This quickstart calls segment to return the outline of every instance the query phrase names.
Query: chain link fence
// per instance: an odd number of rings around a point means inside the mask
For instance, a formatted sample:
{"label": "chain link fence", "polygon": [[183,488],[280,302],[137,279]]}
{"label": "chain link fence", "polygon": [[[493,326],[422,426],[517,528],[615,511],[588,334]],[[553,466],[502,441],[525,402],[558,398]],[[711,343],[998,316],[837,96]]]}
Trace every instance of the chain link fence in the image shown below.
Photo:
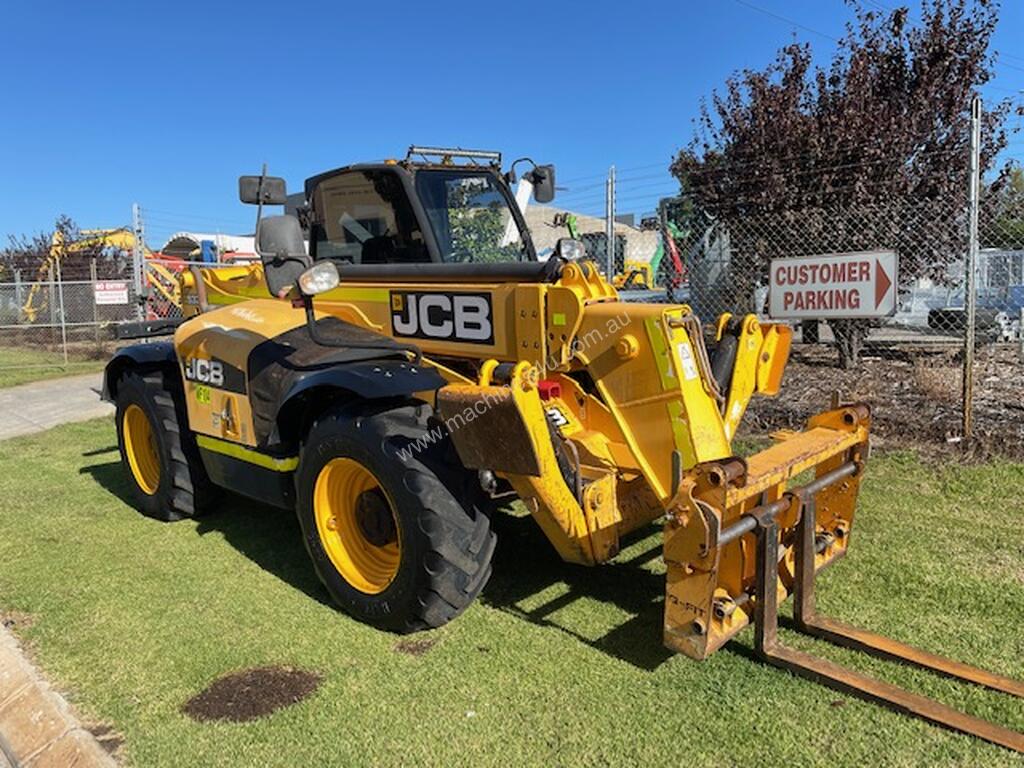
{"label": "chain link fence", "polygon": [[[534,212],[530,223],[541,255],[552,252],[558,237],[577,236],[626,301],[665,301],[689,304],[709,329],[721,313],[752,313],[771,321],[769,310],[771,260],[887,250],[898,257],[898,274],[890,275],[896,302],[892,315],[868,320],[784,320],[793,326],[795,346],[785,388],[777,399],[755,401],[751,420],[764,428],[798,427],[835,397],[870,401],[881,419],[880,440],[911,434],[931,443],[958,443],[971,435],[970,414],[976,414],[974,433],[997,449],[1007,446],[1024,455],[1024,408],[1020,401],[1020,382],[1024,376],[1024,190],[979,179],[977,198],[968,193],[971,176],[965,164],[962,190],[952,197],[920,195],[894,200],[862,188],[849,196],[856,203],[826,208],[791,203],[765,214],[766,205],[736,206],[728,217],[712,216],[695,198],[684,196],[665,164],[659,173],[644,166],[608,172],[602,183],[596,176],[563,182],[568,188],[552,205]],[[838,346],[847,351],[851,333],[858,337],[858,361],[849,371],[839,366]],[[970,272],[974,272],[974,318],[968,312]],[[976,199],[977,228],[971,229],[971,211]],[[964,370],[970,366],[973,376],[965,381]]]}
{"label": "chain link fence", "polygon": [[[94,263],[90,279],[61,279],[51,268],[41,279],[23,280],[19,272],[15,272],[13,281],[0,282],[0,369],[66,368],[72,370],[104,360],[123,342],[116,338],[118,324],[139,320],[174,319],[182,317],[179,275],[194,266],[211,267],[210,263],[155,256],[143,260],[139,292],[130,267],[110,270],[112,277],[99,277]],[[236,266],[240,261],[222,266]]]}
{"label": "chain link fence", "polygon": [[137,317],[137,295],[130,279],[59,280],[51,274],[46,280],[23,281],[18,279],[0,284],[0,364],[5,368],[33,368],[74,367],[107,358],[116,345],[114,329],[117,324]]}
{"label": "chain link fence", "polygon": [[[626,300],[663,300],[689,303],[703,320],[712,321],[724,312],[757,314],[768,319],[769,265],[772,259],[880,250],[896,252],[899,265],[896,310],[893,316],[869,322],[868,341],[883,343],[963,344],[966,332],[965,289],[969,242],[966,209],[952,209],[941,200],[927,200],[900,206],[879,202],[838,209],[806,209],[743,217],[726,222],[698,212],[683,197],[669,198],[671,206],[690,211],[685,219],[667,219],[663,213],[653,213],[636,222],[614,221],[615,244],[611,272]],[[1024,309],[1024,217],[1014,220],[996,206],[981,206],[976,279],[977,312],[974,332],[977,343],[1008,344],[1020,343]],[[530,216],[538,251],[544,256],[553,252],[557,239],[571,234],[564,223],[567,216],[575,216],[575,230],[590,257],[608,272],[607,221],[556,207],[534,207]],[[797,341],[830,343],[835,339],[826,321],[797,322]]]}

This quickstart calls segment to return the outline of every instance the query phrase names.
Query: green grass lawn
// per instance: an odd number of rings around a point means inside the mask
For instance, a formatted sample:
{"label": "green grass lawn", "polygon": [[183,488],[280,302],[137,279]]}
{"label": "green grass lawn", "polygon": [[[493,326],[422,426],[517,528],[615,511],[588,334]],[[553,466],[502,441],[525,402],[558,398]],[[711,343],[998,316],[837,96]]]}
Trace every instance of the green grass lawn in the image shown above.
{"label": "green grass lawn", "polygon": [[[19,632],[37,661],[87,719],[110,724],[125,736],[124,759],[137,766],[571,765],[826,766],[1022,765],[1019,756],[826,689],[752,660],[749,631],[703,664],[667,654],[660,642],[662,580],[658,531],[632,543],[612,565],[589,570],[560,563],[529,519],[501,516],[495,574],[480,600],[453,624],[425,636],[435,644],[418,657],[396,650],[399,638],[363,626],[333,610],[308,564],[293,515],[235,500],[203,521],[162,524],[139,517],[128,504],[111,422],[98,420],[0,444],[0,608],[32,617]],[[875,456],[864,487],[851,555],[820,579],[819,604],[825,612],[1005,674],[1024,677],[1024,465],[926,467],[911,454]],[[180,712],[184,702],[225,672],[274,663],[321,672],[324,684],[310,699],[260,720],[243,724],[195,723]],[[783,640],[1015,728],[1024,729],[1021,701],[783,632]]]}
{"label": "green grass lawn", "polygon": [[8,387],[41,380],[102,370],[107,360],[77,360],[73,358],[65,365],[61,352],[17,347],[0,347],[0,388]]}

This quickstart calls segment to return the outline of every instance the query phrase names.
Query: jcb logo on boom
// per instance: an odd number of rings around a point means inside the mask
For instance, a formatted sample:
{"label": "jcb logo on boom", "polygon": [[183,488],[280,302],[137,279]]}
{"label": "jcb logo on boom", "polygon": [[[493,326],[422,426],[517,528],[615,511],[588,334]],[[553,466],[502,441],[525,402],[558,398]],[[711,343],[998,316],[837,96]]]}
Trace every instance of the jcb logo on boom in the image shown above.
{"label": "jcb logo on boom", "polygon": [[480,344],[492,344],[494,339],[491,300],[489,293],[464,293],[391,291],[392,328],[395,336],[455,341]]}
{"label": "jcb logo on boom", "polygon": [[186,363],[184,376],[188,380],[208,384],[215,387],[222,387],[225,383],[223,364],[218,361],[213,361],[200,358],[189,358]]}

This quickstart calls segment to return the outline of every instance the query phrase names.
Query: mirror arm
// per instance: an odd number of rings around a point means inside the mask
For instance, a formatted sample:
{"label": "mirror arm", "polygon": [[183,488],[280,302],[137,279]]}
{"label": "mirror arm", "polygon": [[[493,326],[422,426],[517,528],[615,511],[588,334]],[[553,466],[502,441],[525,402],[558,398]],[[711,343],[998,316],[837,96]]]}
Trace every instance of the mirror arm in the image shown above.
{"label": "mirror arm", "polygon": [[194,279],[198,305],[201,313],[204,313],[212,309],[207,297],[206,286],[199,267],[193,264],[189,267],[189,271]]}
{"label": "mirror arm", "polygon": [[262,259],[263,255],[259,245],[259,232],[263,209],[264,193],[263,189],[267,173],[267,162],[262,164],[260,179],[257,192],[257,211],[254,244],[254,249],[257,255]]}
{"label": "mirror arm", "polygon": [[529,157],[524,156],[513,161],[509,168],[509,172],[514,182],[515,176],[515,169],[516,165],[522,162],[528,162],[533,168],[537,168],[537,164]]}

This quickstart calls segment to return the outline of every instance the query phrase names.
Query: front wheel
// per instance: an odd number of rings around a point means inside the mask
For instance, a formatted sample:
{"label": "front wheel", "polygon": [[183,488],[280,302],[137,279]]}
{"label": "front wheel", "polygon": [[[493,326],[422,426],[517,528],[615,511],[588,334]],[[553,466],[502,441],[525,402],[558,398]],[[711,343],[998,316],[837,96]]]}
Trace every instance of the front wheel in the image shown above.
{"label": "front wheel", "polygon": [[299,519],[306,546],[319,577],[336,602],[351,615],[371,625],[398,633],[442,626],[466,609],[489,579],[495,540],[487,516],[473,507],[465,508],[435,472],[447,438],[429,433],[427,407],[409,404],[376,413],[356,414],[340,409],[328,411],[313,424],[305,441],[296,477]]}

